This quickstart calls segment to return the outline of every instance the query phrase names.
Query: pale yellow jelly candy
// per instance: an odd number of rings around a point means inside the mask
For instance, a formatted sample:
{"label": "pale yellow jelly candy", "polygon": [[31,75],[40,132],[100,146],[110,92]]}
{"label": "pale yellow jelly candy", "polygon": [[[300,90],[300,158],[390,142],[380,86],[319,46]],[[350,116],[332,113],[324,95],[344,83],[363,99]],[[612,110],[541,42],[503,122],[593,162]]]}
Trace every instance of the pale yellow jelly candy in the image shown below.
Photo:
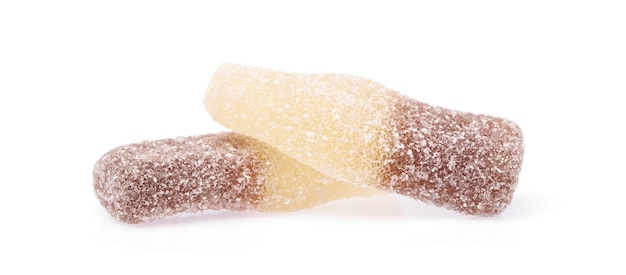
{"label": "pale yellow jelly candy", "polygon": [[359,187],[332,179],[288,157],[263,143],[237,133],[232,132],[143,142],[118,147],[107,153],[94,166],[94,188],[101,203],[112,216],[121,221],[131,223],[144,222],[184,212],[194,212],[208,209],[223,210],[292,211],[311,207],[334,200],[354,196],[365,196],[384,193],[374,189]]}
{"label": "pale yellow jelly candy", "polygon": [[428,105],[402,95],[373,81],[354,76],[337,74],[295,74],[233,64],[224,64],[219,67],[212,78],[205,99],[207,109],[214,119],[227,127],[265,142],[291,157],[336,179],[358,185],[367,185],[409,196],[430,203],[467,214],[488,216],[501,213],[510,202],[517,184],[523,156],[523,142],[521,130],[515,123],[501,118],[455,111]]}

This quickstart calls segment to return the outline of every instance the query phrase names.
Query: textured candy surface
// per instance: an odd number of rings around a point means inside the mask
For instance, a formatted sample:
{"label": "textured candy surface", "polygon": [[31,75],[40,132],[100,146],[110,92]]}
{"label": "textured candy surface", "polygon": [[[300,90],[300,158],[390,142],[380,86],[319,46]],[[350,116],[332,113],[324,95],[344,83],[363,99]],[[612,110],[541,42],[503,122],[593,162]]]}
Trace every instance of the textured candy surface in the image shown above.
{"label": "textured candy surface", "polygon": [[409,196],[430,203],[467,214],[488,216],[501,213],[511,201],[520,173],[523,154],[523,142],[521,130],[515,123],[501,118],[455,111],[428,105],[402,95],[373,81],[354,76],[337,74],[295,74],[233,64],[223,64],[215,73],[208,88],[205,102],[207,109],[214,119],[227,127],[265,142],[301,162],[337,179],[359,185],[367,185]]}
{"label": "textured candy surface", "polygon": [[194,212],[208,209],[276,211],[288,211],[312,207],[325,202],[350,196],[363,196],[378,193],[374,190],[343,183],[330,178],[288,157],[263,143],[239,134],[229,132],[225,133],[142,142],[118,147],[105,154],[94,166],[94,188],[97,196],[101,203],[112,216],[121,221],[131,223],[148,221],[184,212]]}

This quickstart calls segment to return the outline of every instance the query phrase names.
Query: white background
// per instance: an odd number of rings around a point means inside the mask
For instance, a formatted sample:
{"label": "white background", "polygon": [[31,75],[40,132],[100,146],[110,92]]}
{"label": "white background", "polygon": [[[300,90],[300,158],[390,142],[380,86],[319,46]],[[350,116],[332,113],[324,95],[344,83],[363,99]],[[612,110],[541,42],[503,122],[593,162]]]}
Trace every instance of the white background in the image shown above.
{"label": "white background", "polygon": [[[596,274],[624,273],[624,155],[624,102],[620,94],[626,93],[626,9],[623,1],[391,1],[345,3],[326,1],[303,3],[273,1],[213,3],[209,1],[40,1],[0,1],[0,55],[1,179],[0,274],[25,273],[32,270],[95,273],[249,273],[289,273],[374,272],[379,274],[484,273],[562,272],[579,271]],[[204,110],[202,99],[212,73],[221,62],[234,62],[296,72],[341,72],[368,77],[421,101],[460,110],[503,116],[518,122],[524,131],[526,151],[520,182],[512,204],[503,215],[493,218],[467,217],[398,196],[349,199],[294,213],[212,212],[177,217],[143,225],[128,225],[114,221],[99,204],[92,189],[92,167],[101,155],[116,146],[139,141],[224,131]]]}

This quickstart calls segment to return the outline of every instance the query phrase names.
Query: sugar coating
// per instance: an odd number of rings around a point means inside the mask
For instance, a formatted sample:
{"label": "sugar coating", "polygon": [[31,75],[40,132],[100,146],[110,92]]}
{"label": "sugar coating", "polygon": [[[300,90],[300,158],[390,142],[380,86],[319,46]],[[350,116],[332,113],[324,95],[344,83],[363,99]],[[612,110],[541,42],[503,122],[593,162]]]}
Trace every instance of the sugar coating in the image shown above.
{"label": "sugar coating", "polygon": [[331,177],[359,185],[367,185],[409,196],[439,206],[466,214],[489,216],[501,213],[510,202],[518,181],[523,155],[523,139],[519,127],[511,121],[490,116],[466,113],[428,105],[402,95],[373,81],[355,76],[336,74],[295,74],[233,64],[224,64],[218,68],[211,80],[205,100],[206,108],[215,120],[234,130],[261,140],[299,161]]}
{"label": "sugar coating", "polygon": [[321,171],[337,179],[359,185],[364,185],[379,181],[379,169],[385,155],[390,151],[392,141],[386,134],[392,110],[389,103],[396,95],[381,85],[351,76],[331,74],[291,74],[233,64],[222,64],[211,79],[205,101],[207,109],[214,118],[223,125],[271,145],[287,155]]}
{"label": "sugar coating", "polygon": [[521,168],[523,153],[523,141],[521,129],[511,121],[490,116],[460,112],[428,105],[401,95],[392,104],[395,116],[393,129],[394,147],[383,171],[383,180],[378,187],[415,198],[430,203],[467,214],[489,216],[501,213],[511,202]]}
{"label": "sugar coating", "polygon": [[129,223],[138,223],[161,218],[183,212],[195,212],[208,209],[229,210],[289,211],[312,207],[325,202],[350,196],[362,196],[374,194],[375,190],[362,188],[336,181],[280,153],[265,144],[248,137],[233,132],[143,142],[118,147],[105,154],[94,166],[94,187],[96,195],[107,211],[118,220]]}

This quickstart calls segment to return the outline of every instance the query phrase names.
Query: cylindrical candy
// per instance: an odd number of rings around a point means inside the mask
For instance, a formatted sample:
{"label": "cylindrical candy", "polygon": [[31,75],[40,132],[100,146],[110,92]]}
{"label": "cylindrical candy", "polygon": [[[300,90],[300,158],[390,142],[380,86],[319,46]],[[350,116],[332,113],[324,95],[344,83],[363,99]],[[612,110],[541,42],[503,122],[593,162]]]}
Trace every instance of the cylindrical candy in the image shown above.
{"label": "cylindrical candy", "polygon": [[467,214],[489,216],[501,213],[510,202],[518,181],[523,155],[523,141],[521,129],[512,121],[492,116],[456,111],[429,105],[403,95],[373,81],[354,76],[337,74],[295,74],[233,64],[224,64],[218,68],[210,82],[205,101],[207,109],[214,119],[229,128],[264,142],[293,158],[336,179],[354,184],[371,186],[401,194]]}
{"label": "cylindrical candy", "polygon": [[382,193],[371,188],[364,188],[344,183],[325,176],[317,171],[294,160],[263,143],[237,133],[226,132],[224,133],[143,142],[118,147],[107,153],[95,164],[93,174],[95,192],[101,203],[110,214],[118,220],[129,223],[136,223],[153,220],[183,212],[194,212],[208,209],[227,210],[287,211],[308,208],[333,200],[353,196],[363,196]]}

